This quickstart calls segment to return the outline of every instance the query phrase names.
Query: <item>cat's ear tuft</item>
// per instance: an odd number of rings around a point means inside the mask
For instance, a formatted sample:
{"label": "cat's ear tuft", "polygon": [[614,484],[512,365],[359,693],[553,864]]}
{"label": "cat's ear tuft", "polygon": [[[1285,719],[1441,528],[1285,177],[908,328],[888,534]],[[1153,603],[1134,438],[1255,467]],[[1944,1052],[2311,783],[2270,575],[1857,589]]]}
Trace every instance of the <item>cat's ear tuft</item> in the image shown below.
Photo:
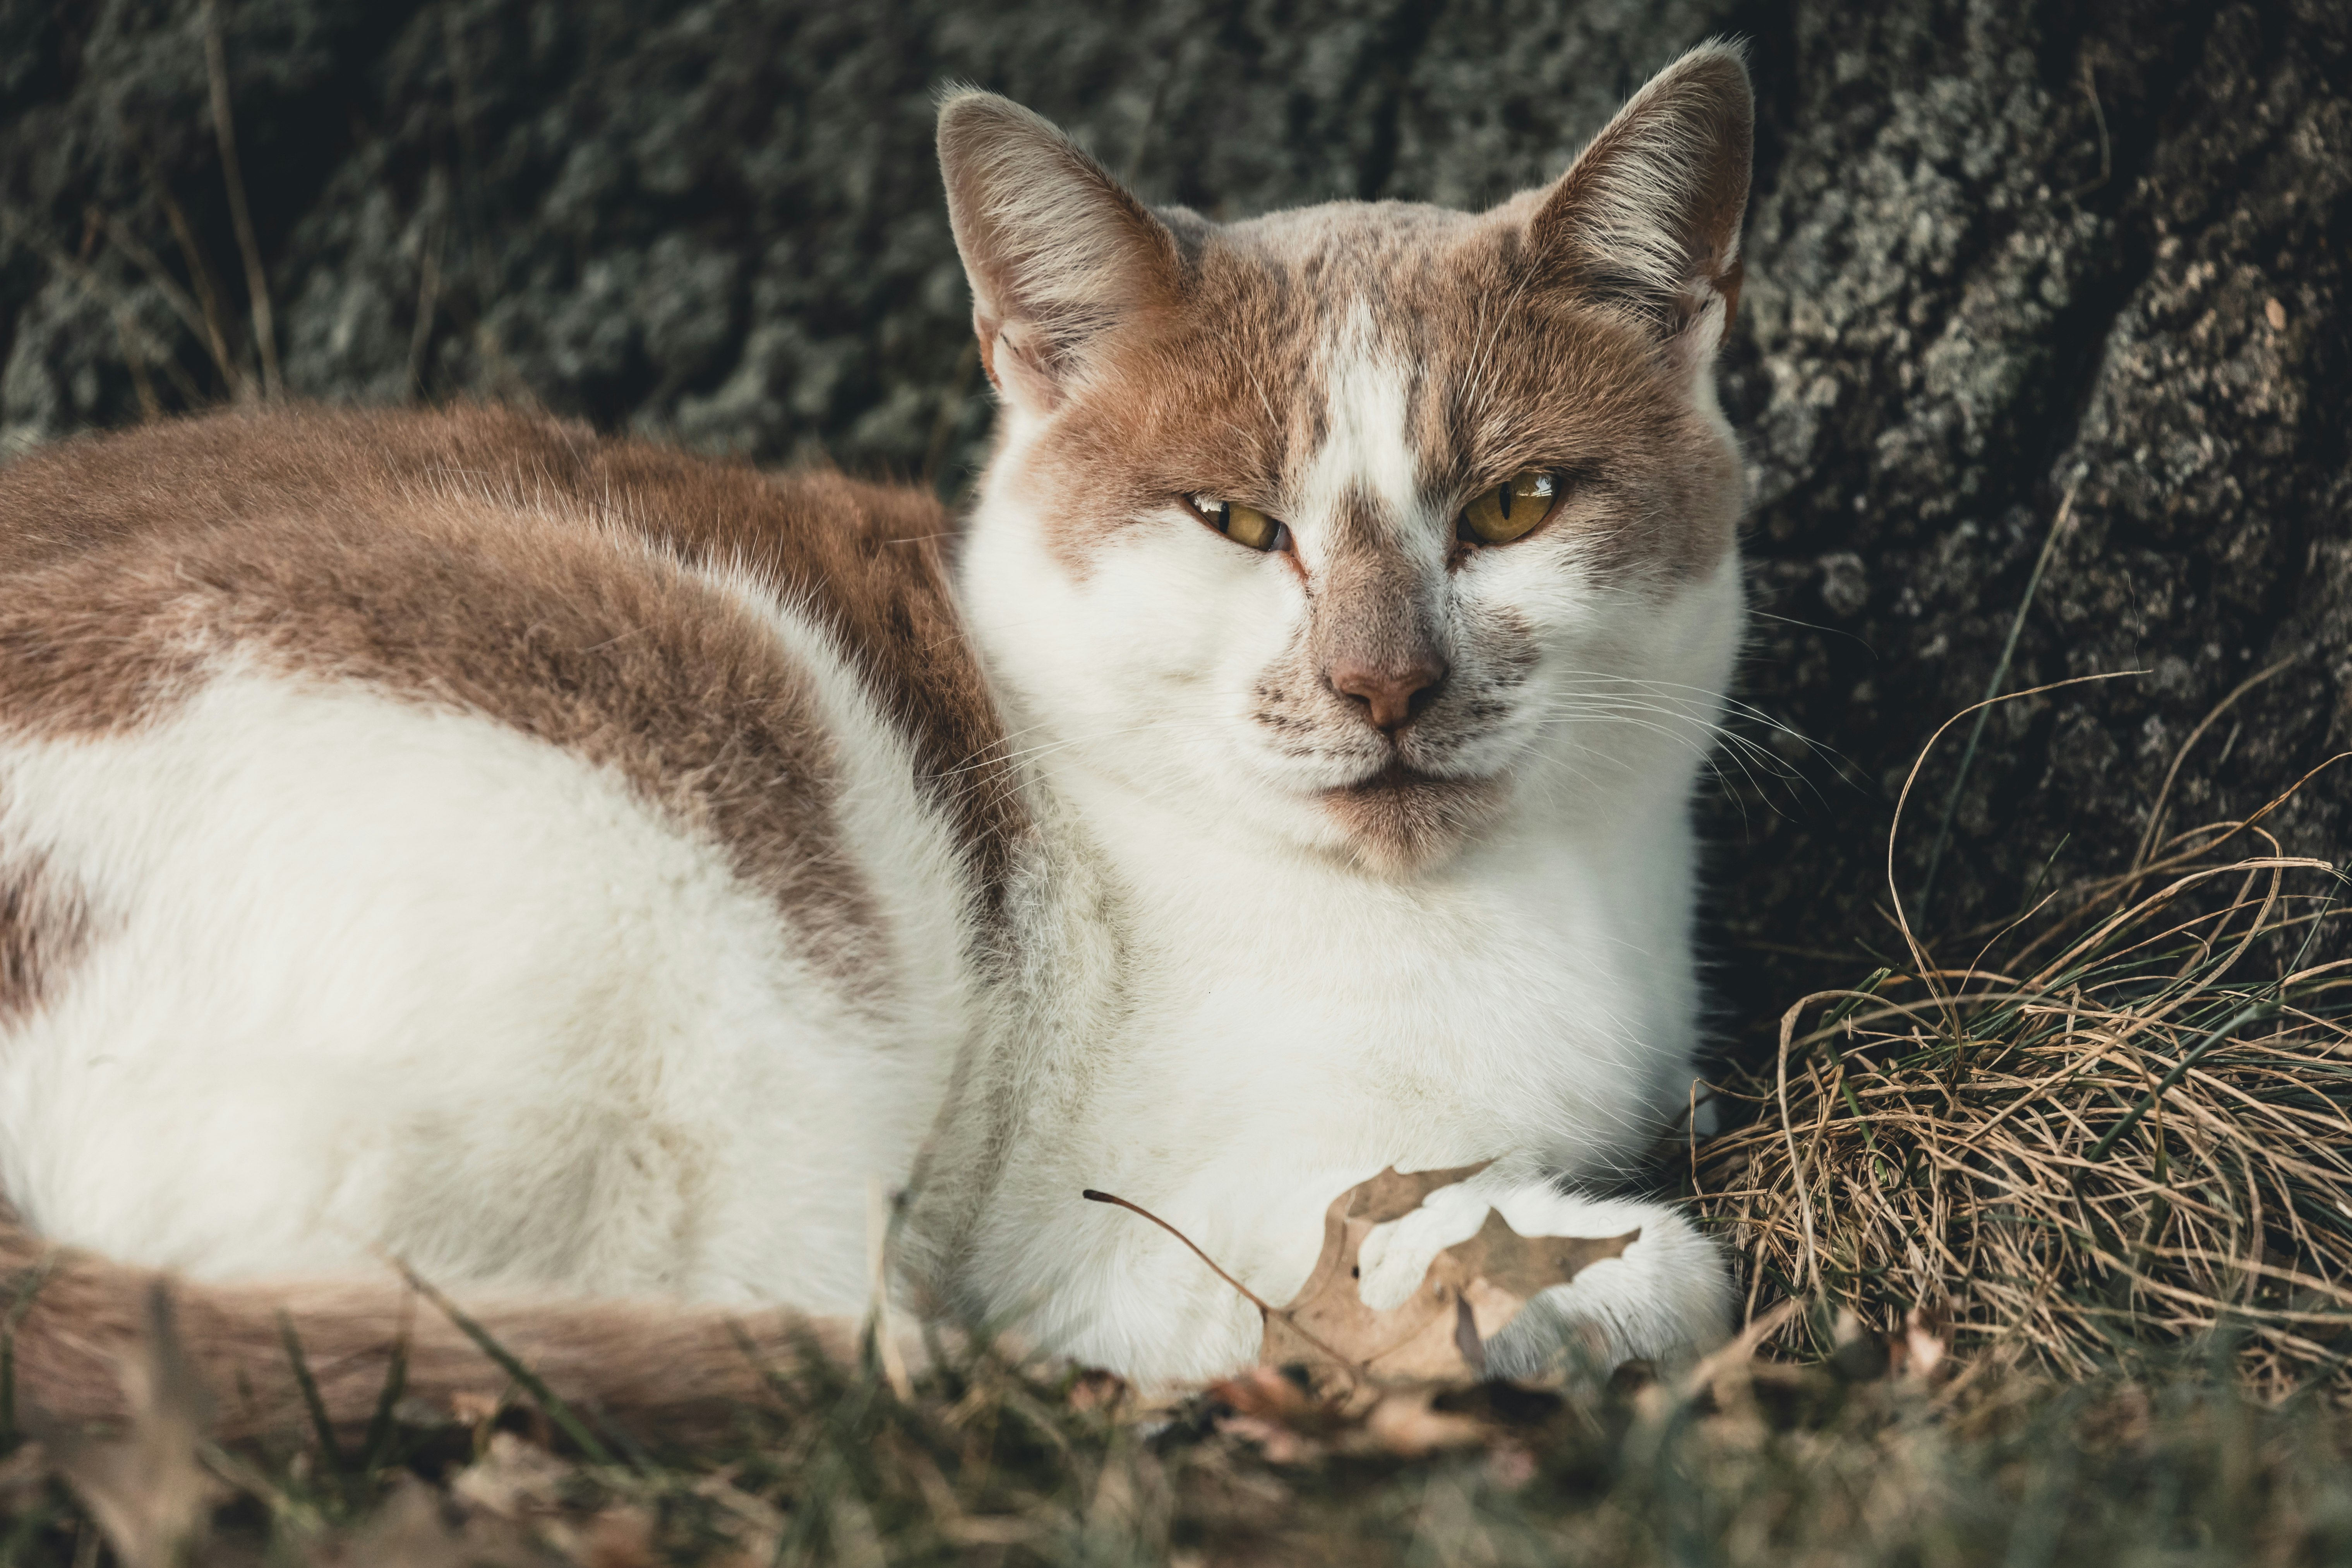
{"label": "cat's ear tuft", "polygon": [[1741,275],[1739,230],[1750,185],[1754,101],[1745,64],[1737,46],[1716,40],[1694,48],[1660,72],[1633,97],[1542,198],[1530,223],[1528,243],[1550,271],[1579,291],[1652,329],[1695,367],[1708,362],[1736,308]]}
{"label": "cat's ear tuft", "polygon": [[976,332],[990,378],[1007,398],[1034,413],[1052,408],[1084,366],[1089,345],[1130,317],[1172,299],[1179,277],[1177,248],[1171,233],[1097,163],[1049,121],[1002,96],[963,89],[944,96],[939,112],[939,152],[954,236],[972,290]]}

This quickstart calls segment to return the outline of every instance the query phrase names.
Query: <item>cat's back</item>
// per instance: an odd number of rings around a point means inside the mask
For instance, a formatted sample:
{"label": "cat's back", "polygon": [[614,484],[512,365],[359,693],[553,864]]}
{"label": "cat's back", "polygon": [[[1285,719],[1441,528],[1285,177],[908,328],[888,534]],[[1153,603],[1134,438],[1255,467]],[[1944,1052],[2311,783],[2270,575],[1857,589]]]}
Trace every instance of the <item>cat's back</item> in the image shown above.
{"label": "cat's back", "polygon": [[[332,1236],[440,1263],[446,1273],[774,1296],[777,1247],[855,1296],[858,1258],[811,1259],[852,1213],[721,1214],[708,1194],[788,1186],[829,1156],[827,1123],[911,1146],[930,1084],[943,1074],[1013,808],[990,771],[996,726],[944,581],[945,513],[929,496],[821,474],[774,476],[500,411],[310,412],[219,415],[61,447],[0,471],[0,1182],[37,1226],[120,1256],[219,1272],[341,1261]],[[784,1106],[786,1125],[730,1125],[728,1106]],[[257,1193],[253,1205],[174,1199],[213,1183]]]}
{"label": "cat's back", "polygon": [[[929,493],[814,470],[774,475],[509,409],[232,412],[68,442],[0,469],[0,725],[108,723],[162,695],[161,672],[100,666],[96,647],[179,616],[180,655],[230,646],[401,684],[401,671],[362,667],[402,647],[449,678],[466,655],[477,693],[588,673],[550,668],[568,652],[548,616],[567,615],[583,633],[623,616],[639,638],[662,621],[705,638],[694,650],[708,659],[729,640],[698,595],[717,584],[789,602],[836,642],[933,777],[959,776],[992,754],[996,721],[952,606],[944,559],[952,520]],[[953,793],[976,849],[1005,826],[1003,791],[958,786]],[[622,685],[652,670],[625,653],[593,660]]]}

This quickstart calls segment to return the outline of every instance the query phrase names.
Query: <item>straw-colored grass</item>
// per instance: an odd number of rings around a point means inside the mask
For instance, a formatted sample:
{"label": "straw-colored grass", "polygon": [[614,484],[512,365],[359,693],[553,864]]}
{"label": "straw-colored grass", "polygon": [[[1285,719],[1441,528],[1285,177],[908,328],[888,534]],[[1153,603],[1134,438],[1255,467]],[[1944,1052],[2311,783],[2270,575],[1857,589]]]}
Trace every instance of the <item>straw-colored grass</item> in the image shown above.
{"label": "straw-colored grass", "polygon": [[1751,1311],[1783,1296],[1815,1303],[1784,1334],[1784,1349],[1819,1354],[1858,1328],[1895,1334],[1909,1311],[1950,1315],[1969,1377],[2015,1364],[2076,1376],[2168,1346],[2228,1342],[2252,1392],[2273,1398],[2315,1381],[2351,1389],[2352,1336],[2352,978],[2335,867],[2283,853],[2263,825],[2284,797],[2251,819],[2199,826],[2152,845],[2126,873],[2049,895],[2007,928],[1974,934],[1961,963],[1942,963],[1897,916],[1911,961],[1847,989],[1805,996],[1782,1017],[1777,1058],[1719,1091],[1752,1121],[1689,1152],[1689,1183],[1702,1210],[1742,1255]]}

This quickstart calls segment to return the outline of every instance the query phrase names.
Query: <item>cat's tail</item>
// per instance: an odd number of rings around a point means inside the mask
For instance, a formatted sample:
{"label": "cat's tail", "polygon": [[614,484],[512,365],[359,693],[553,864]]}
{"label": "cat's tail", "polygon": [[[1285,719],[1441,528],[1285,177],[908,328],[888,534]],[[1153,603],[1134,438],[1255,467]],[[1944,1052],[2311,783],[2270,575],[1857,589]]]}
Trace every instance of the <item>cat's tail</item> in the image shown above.
{"label": "cat's tail", "polygon": [[387,1265],[382,1278],[280,1283],[205,1284],[58,1247],[33,1234],[0,1204],[0,1421],[32,1433],[126,1419],[157,1395],[159,1377],[195,1385],[206,1428],[222,1440],[311,1426],[320,1413],[340,1436],[355,1438],[396,1409],[403,1420],[447,1419],[494,1408],[503,1395],[561,1406],[548,1415],[591,1434],[635,1431],[677,1437],[722,1427],[814,1358],[849,1365],[860,1350],[860,1324],[768,1310],[740,1313],[677,1303],[485,1295],[453,1302]]}

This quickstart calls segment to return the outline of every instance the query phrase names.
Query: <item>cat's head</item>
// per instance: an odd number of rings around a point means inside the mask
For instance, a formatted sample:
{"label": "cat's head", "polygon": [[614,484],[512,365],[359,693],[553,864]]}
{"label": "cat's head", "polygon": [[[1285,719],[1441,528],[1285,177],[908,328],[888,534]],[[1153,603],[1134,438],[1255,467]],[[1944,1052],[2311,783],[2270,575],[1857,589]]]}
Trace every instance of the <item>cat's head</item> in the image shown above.
{"label": "cat's head", "polygon": [[1511,811],[1619,810],[1626,790],[1679,795],[1707,742],[1737,632],[1739,461],[1712,388],[1714,354],[1738,300],[1739,225],[1748,186],[1751,96],[1738,53],[1716,44],[1688,53],[1643,88],[1555,183],[1475,216],[1404,203],[1336,203],[1218,226],[1185,209],[1150,210],[1050,124],[1003,98],[962,91],[942,103],[939,140],[952,221],[972,289],[981,356],[1003,408],[966,547],[964,598],[1019,727],[1011,742],[1175,804],[1388,870],[1431,864]]}

